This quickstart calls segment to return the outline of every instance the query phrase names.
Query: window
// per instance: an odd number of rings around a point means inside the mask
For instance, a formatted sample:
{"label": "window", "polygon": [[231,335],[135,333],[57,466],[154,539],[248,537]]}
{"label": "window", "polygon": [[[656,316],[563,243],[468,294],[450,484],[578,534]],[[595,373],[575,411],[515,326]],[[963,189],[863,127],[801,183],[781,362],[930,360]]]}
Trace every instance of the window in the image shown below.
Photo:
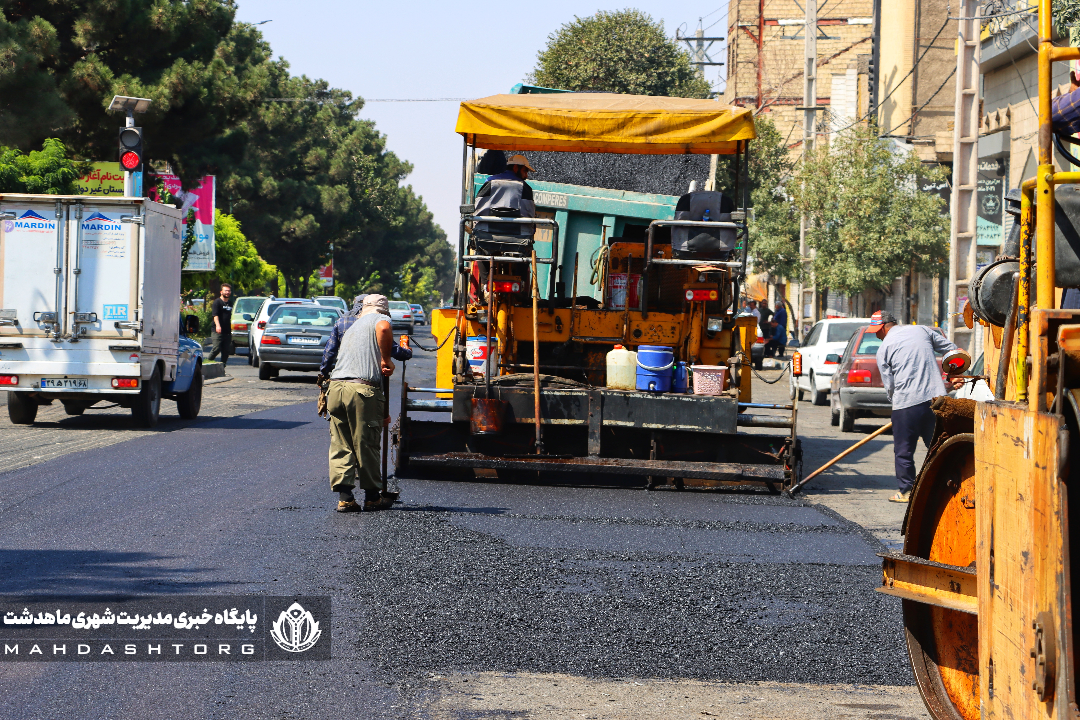
{"label": "window", "polygon": [[409,303],[404,301],[389,301],[389,308],[399,310],[410,311],[411,309]]}
{"label": "window", "polygon": [[805,346],[811,346],[816,344],[821,332],[822,325],[818,322],[811,330],[804,343]]}
{"label": "window", "polygon": [[865,323],[833,323],[828,325],[827,342],[845,342],[850,339],[855,332],[860,328],[865,327]]}
{"label": "window", "polygon": [[233,314],[242,316],[245,312],[253,314],[257,313],[265,298],[257,297],[244,297],[236,300],[234,304]]}
{"label": "window", "polygon": [[323,327],[332,325],[340,317],[340,313],[335,309],[319,305],[309,306],[283,305],[275,310],[268,324],[285,324],[312,327]]}
{"label": "window", "polygon": [[882,341],[878,339],[876,335],[868,332],[862,335],[856,354],[865,355],[876,355]]}

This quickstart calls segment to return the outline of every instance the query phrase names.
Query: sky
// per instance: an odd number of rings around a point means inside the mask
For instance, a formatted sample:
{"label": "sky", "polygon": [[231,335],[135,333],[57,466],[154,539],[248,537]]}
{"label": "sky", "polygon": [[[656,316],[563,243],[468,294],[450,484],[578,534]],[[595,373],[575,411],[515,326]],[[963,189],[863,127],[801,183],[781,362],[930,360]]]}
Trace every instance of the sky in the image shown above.
{"label": "sky", "polygon": [[[367,101],[359,117],[373,120],[392,151],[415,167],[406,181],[422,197],[442,227],[456,243],[463,140],[454,131],[459,102],[373,102],[388,99],[477,98],[507,92],[530,73],[550,34],[575,17],[634,7],[663,22],[666,34],[693,34],[703,16],[706,36],[721,37],[726,34],[727,0],[697,2],[642,0],[636,4],[546,0],[505,4],[446,2],[350,2],[343,0],[239,0],[237,20],[252,23],[271,21],[259,26],[275,55],[287,59],[294,74],[327,80],[333,86],[347,90]],[[706,78],[720,91],[722,67],[706,67]],[[720,62],[725,56],[724,43],[715,43],[708,53]]]}

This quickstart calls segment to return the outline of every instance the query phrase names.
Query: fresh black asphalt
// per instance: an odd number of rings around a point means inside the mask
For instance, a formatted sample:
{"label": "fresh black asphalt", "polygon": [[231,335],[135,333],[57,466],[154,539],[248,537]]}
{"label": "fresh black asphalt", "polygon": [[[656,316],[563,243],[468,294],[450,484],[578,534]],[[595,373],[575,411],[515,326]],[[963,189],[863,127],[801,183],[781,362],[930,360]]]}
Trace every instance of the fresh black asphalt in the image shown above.
{"label": "fresh black asphalt", "polygon": [[[820,509],[762,494],[672,492],[401,480],[402,504],[377,514],[337,515],[326,478],[327,426],[309,403],[200,424],[58,459],[0,476],[0,596],[229,594],[332,596],[334,659],[326,663],[0,663],[0,718],[423,718],[424,678],[434,673],[479,670],[553,672],[599,677],[646,677],[814,683],[910,684],[897,602],[873,592],[880,579],[879,547],[856,526]],[[411,377],[416,385],[431,367],[422,361]]]}

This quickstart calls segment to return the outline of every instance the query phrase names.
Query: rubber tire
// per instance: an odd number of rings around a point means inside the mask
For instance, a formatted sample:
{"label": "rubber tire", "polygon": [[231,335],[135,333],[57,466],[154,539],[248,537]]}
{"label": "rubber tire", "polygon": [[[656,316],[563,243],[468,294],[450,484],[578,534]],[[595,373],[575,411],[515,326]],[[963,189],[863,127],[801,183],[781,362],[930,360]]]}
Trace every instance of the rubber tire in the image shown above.
{"label": "rubber tire", "polygon": [[9,419],[13,424],[24,425],[31,425],[34,423],[39,407],[38,403],[31,398],[25,397],[22,393],[10,392],[9,390],[7,403]]}
{"label": "rubber tire", "polygon": [[274,377],[273,372],[273,368],[269,364],[264,362],[258,365],[258,378],[265,381],[270,380]]}
{"label": "rubber tire", "polygon": [[839,415],[839,423],[841,432],[854,432],[854,426],[855,416],[850,410],[846,410],[841,404]]}
{"label": "rubber tire", "polygon": [[82,416],[87,407],[81,405],[77,405],[66,403],[62,403],[66,414],[70,416]]}
{"label": "rubber tire", "polygon": [[256,352],[252,352],[251,357],[252,358],[251,363],[254,368],[259,368],[261,364],[260,358]]}
{"label": "rubber tire", "polygon": [[828,404],[828,391],[821,391],[817,389],[815,376],[811,373],[809,380],[811,388],[810,393],[811,391],[812,404],[816,406],[824,406]]}
{"label": "rubber tire", "polygon": [[254,366],[254,358],[255,354],[253,346],[249,343],[249,351],[248,355],[247,360],[249,366]]}
{"label": "rubber tire", "polygon": [[138,426],[149,429],[157,426],[159,419],[162,395],[161,386],[161,377],[159,368],[155,367],[150,379],[145,381],[132,407],[132,414]]}
{"label": "rubber tire", "polygon": [[201,408],[203,385],[203,379],[201,369],[201,363],[197,363],[191,385],[188,390],[178,395],[176,399],[177,409],[179,414],[182,419],[189,420],[195,419],[198,415]]}
{"label": "rubber tire", "polygon": [[831,411],[830,425],[835,427],[840,425],[840,410],[833,408]]}

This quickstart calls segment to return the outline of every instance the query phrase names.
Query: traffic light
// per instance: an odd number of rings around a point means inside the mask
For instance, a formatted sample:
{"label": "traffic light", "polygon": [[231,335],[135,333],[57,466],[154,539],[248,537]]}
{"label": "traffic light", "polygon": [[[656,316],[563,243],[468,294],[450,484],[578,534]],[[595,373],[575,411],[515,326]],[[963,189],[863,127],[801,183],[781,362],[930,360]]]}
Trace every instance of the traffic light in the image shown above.
{"label": "traffic light", "polygon": [[119,142],[119,160],[122,170],[129,172],[142,172],[144,161],[144,154],[142,129],[138,127],[125,127],[120,129]]}

